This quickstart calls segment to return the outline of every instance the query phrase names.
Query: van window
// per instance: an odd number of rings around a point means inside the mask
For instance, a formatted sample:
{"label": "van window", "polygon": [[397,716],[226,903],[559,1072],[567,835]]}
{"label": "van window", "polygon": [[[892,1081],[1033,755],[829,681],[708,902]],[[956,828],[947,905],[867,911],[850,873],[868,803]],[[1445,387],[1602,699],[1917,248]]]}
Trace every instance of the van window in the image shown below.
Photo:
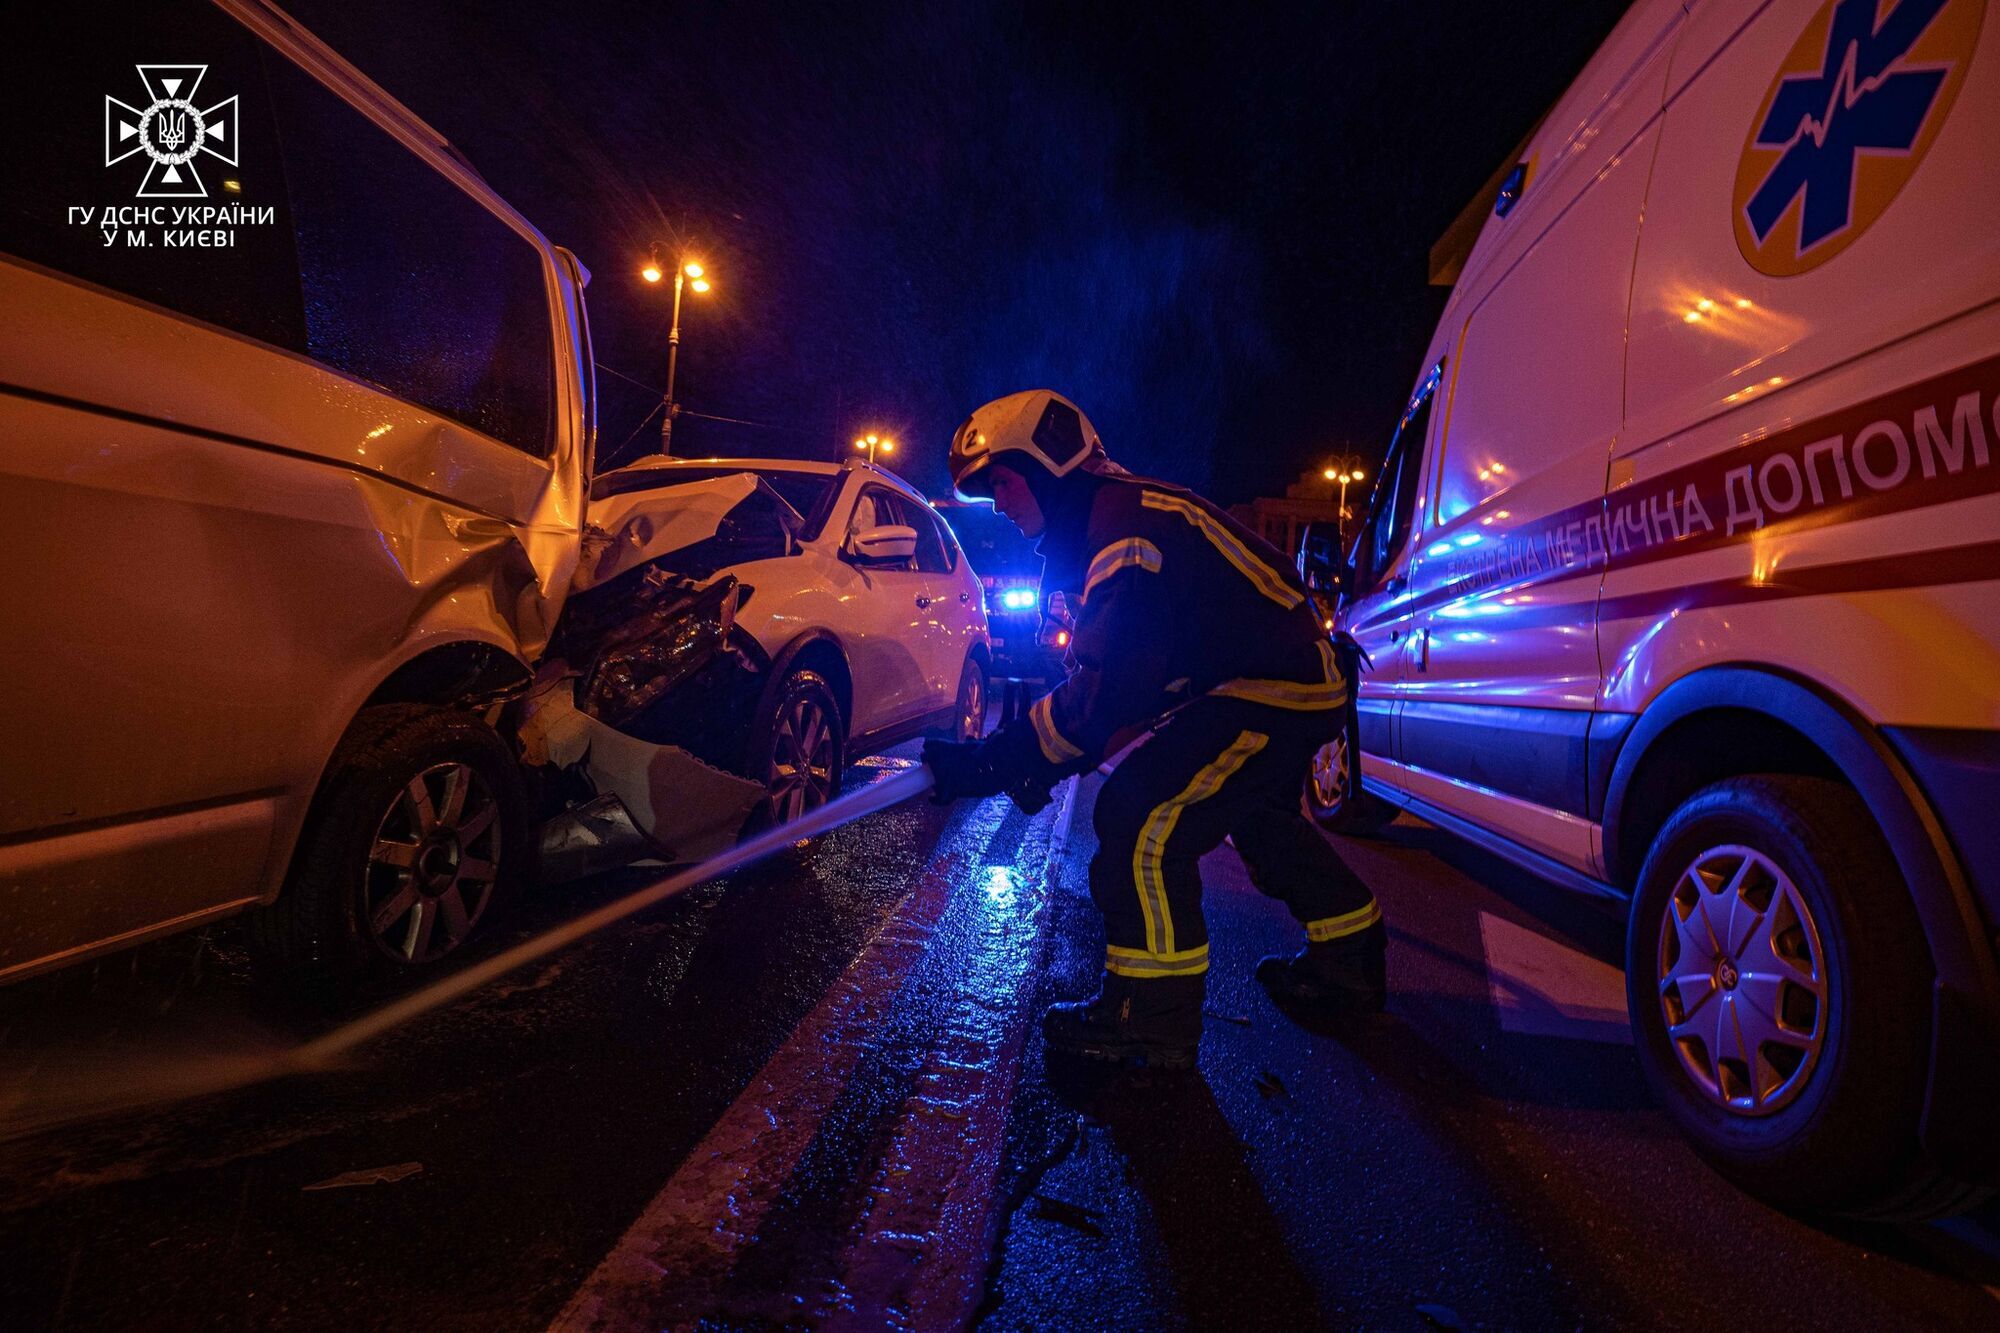
{"label": "van window", "polygon": [[1414,523],[1420,472],[1440,368],[1434,369],[1399,425],[1388,452],[1375,489],[1375,498],[1357,549],[1358,569],[1357,592],[1372,591],[1383,573],[1391,567],[1407,540]]}
{"label": "van window", "polygon": [[376,124],[274,52],[267,63],[285,155],[304,291],[308,351],[317,359],[536,456],[549,453],[554,411],[554,346],[543,255],[533,243]]}
{"label": "van window", "polygon": [[[185,0],[107,8],[82,2],[10,8],[7,39],[0,43],[0,79],[25,97],[29,113],[0,136],[0,251],[291,351],[305,350],[304,321],[283,168],[273,128],[259,39],[214,6]],[[185,163],[157,163],[141,144],[166,149],[139,125],[158,97],[173,96],[215,116],[200,145],[192,144],[183,118],[180,149],[193,154]],[[240,210],[264,221],[220,224],[208,210]],[[201,63],[160,66],[167,59]]]}

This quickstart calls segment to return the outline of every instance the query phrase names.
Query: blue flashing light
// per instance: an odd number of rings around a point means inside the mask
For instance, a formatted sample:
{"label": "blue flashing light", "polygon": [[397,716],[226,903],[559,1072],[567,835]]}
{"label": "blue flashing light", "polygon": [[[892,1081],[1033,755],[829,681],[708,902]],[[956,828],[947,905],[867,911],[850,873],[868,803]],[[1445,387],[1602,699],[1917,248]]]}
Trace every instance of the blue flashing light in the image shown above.
{"label": "blue flashing light", "polygon": [[999,599],[1003,608],[1010,610],[1026,610],[1036,606],[1038,599],[1037,592],[1033,588],[1017,587],[1007,589],[1001,593]]}

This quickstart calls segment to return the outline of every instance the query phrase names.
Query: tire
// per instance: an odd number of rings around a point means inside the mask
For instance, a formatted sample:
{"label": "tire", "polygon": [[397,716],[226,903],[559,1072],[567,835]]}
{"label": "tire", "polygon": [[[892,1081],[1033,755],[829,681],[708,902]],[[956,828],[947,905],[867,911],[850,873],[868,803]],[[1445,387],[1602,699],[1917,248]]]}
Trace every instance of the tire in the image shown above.
{"label": "tire", "polygon": [[276,987],[309,998],[341,998],[366,980],[399,981],[425,974],[468,941],[531,870],[531,824],[518,763],[497,734],[473,714],[420,705],[393,705],[363,711],[337,748],[304,825],[285,887],[275,903],[248,916],[248,941],[260,973]]}
{"label": "tire", "polygon": [[[841,790],[845,760],[846,732],[837,700],[826,679],[810,668],[791,671],[763,709],[752,729],[745,771],[766,787],[766,799],[749,821],[754,829],[785,823],[833,799]],[[817,732],[811,726],[813,717],[821,724]]]}
{"label": "tire", "polygon": [[1785,774],[1732,778],[1700,790],[1669,817],[1646,857],[1627,930],[1627,990],[1639,1062],[1656,1096],[1702,1157],[1739,1187],[1773,1205],[1796,1212],[1913,1217],[1968,1206],[1979,1198],[1925,1164],[1916,1139],[1925,1086],[1932,971],[1924,938],[1903,879],[1865,804],[1852,789],[1831,780]]}
{"label": "tire", "polygon": [[988,696],[988,678],[985,670],[976,659],[968,656],[963,667],[956,697],[956,722],[951,738],[962,742],[976,740],[984,735]]}
{"label": "tire", "polygon": [[1375,835],[1392,823],[1398,813],[1396,808],[1363,792],[1356,799],[1348,759],[1348,735],[1345,728],[1317,752],[1304,784],[1302,806],[1307,816],[1328,830],[1351,836],[1365,837]]}

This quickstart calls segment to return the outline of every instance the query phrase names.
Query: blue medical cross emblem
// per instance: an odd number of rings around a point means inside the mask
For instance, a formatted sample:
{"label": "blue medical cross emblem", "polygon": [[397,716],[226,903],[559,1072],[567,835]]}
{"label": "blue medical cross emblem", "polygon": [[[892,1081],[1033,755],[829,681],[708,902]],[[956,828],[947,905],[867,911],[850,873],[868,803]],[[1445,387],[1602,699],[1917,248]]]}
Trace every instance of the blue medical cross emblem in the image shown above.
{"label": "blue medical cross emblem", "polygon": [[1913,146],[1949,72],[1943,68],[1890,69],[1906,55],[1948,0],[1904,0],[1876,27],[1877,0],[1841,0],[1832,14],[1821,71],[1784,77],[1752,145],[1782,153],[1745,206],[1745,217],[1761,244],[1797,195],[1804,194],[1798,246],[1801,253],[1845,228],[1851,219],[1857,154],[1862,151],[1907,152]]}

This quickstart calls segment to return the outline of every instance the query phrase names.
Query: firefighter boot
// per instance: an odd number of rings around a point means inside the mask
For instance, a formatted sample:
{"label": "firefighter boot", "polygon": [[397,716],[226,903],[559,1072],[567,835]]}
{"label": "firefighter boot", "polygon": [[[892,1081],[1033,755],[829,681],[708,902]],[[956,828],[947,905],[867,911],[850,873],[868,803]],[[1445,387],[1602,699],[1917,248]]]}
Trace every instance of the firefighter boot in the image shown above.
{"label": "firefighter boot", "polygon": [[1311,943],[1294,955],[1265,956],[1256,967],[1255,977],[1277,1001],[1335,1010],[1372,1013],[1381,1011],[1386,1005],[1386,928],[1379,920],[1360,931],[1327,942]]}
{"label": "firefighter boot", "polygon": [[1090,1000],[1057,1004],[1044,1014],[1042,1026],[1049,1049],[1093,1060],[1170,1069],[1194,1069],[1202,1027],[1205,974],[1137,979],[1106,973],[1098,996]]}

